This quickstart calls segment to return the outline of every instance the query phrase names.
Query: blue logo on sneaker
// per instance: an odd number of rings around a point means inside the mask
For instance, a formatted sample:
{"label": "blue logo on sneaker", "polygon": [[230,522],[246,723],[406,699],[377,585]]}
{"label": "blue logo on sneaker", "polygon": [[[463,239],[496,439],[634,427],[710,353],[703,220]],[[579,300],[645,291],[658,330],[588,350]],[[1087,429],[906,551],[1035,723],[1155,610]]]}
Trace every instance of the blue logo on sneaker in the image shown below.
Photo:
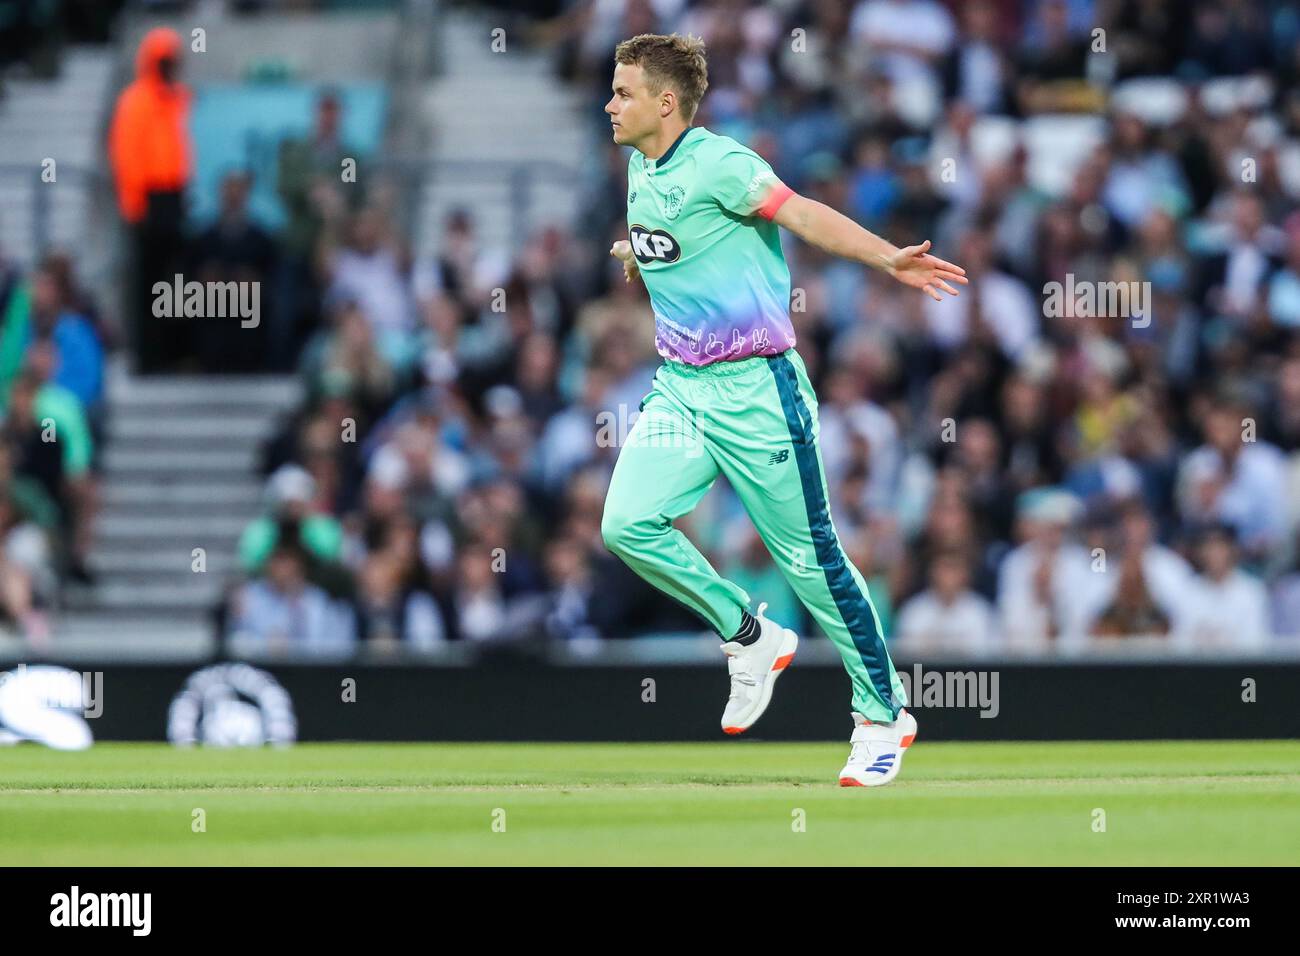
{"label": "blue logo on sneaker", "polygon": [[874,772],[887,773],[892,767],[896,753],[891,752],[887,754],[883,754],[877,757],[871,766],[865,768],[865,770]]}

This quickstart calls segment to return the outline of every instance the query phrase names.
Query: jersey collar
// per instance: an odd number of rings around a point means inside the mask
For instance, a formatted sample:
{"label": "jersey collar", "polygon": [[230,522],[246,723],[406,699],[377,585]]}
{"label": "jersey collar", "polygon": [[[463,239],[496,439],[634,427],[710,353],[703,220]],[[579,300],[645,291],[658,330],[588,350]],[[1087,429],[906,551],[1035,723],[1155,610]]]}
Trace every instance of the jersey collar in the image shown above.
{"label": "jersey collar", "polygon": [[687,127],[676,139],[664,154],[656,160],[646,158],[646,166],[648,170],[655,171],[666,165],[686,136],[693,131],[696,127]]}

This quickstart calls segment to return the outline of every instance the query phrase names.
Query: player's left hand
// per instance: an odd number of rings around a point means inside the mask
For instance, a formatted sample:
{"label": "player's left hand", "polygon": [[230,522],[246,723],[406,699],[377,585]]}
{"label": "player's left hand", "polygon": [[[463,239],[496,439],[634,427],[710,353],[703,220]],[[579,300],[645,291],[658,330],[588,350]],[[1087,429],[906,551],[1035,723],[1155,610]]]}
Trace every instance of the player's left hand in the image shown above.
{"label": "player's left hand", "polygon": [[921,290],[937,301],[942,301],[939,289],[955,297],[960,293],[949,282],[965,285],[968,281],[963,268],[927,253],[932,243],[928,239],[921,244],[903,248],[890,259],[888,270],[892,276],[907,285]]}

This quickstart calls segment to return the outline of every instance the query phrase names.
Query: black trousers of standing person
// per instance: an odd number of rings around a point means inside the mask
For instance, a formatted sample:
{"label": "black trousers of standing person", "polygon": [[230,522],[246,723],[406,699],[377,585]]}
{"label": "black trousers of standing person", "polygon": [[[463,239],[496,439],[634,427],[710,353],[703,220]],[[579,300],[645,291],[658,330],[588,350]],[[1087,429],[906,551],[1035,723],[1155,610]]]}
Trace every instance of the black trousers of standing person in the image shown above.
{"label": "black trousers of standing person", "polygon": [[180,191],[150,192],[144,218],[133,227],[134,269],[130,307],[130,320],[139,372],[146,375],[174,370],[193,355],[191,323],[182,316],[160,317],[155,315],[154,283],[163,282],[171,289],[178,273],[182,274],[187,264],[183,196]]}

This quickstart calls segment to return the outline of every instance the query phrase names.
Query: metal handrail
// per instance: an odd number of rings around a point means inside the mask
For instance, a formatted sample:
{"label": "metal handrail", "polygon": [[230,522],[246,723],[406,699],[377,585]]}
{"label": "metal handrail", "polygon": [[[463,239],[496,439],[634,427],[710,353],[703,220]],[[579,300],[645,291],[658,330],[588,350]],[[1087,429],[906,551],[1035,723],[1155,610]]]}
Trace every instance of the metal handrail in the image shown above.
{"label": "metal handrail", "polygon": [[[43,169],[41,165],[28,163],[0,163],[0,181],[9,178],[26,179],[31,192],[31,222],[29,247],[35,251],[35,258],[39,258],[50,249],[50,244],[53,191],[71,181],[72,187],[81,189],[106,187],[110,180],[105,170],[58,163],[56,169],[58,178],[53,182],[46,182],[43,178]],[[0,209],[0,218],[10,211]]]}

